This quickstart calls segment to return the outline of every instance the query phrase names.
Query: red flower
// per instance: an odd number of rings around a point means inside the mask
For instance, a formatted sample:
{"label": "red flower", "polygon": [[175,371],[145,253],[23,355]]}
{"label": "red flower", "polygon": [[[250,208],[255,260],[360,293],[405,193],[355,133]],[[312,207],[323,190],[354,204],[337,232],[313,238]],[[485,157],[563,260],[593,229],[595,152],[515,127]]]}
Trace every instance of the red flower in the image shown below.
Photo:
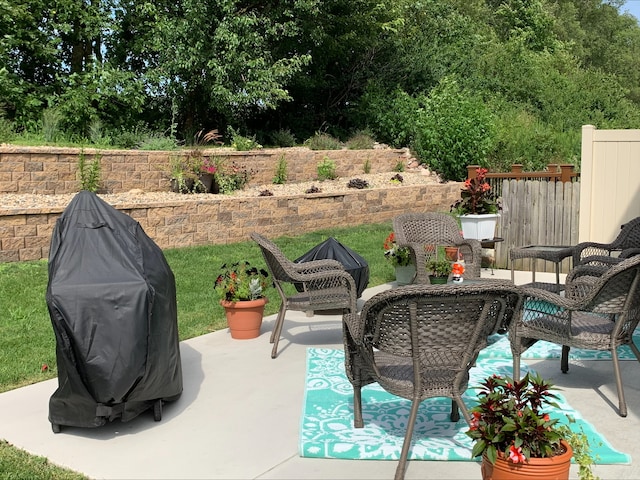
{"label": "red flower", "polygon": [[514,445],[511,445],[509,449],[509,459],[514,463],[524,463],[526,459],[523,453],[522,454],[522,449],[519,447],[516,448]]}

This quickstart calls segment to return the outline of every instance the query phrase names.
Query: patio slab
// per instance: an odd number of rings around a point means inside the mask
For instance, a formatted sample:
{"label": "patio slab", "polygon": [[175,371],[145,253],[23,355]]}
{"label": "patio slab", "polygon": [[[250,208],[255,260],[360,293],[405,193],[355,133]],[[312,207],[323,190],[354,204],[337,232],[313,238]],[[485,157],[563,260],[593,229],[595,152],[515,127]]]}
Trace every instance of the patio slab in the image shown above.
{"label": "patio slab", "polygon": [[[271,360],[269,338],[276,316],[266,317],[260,338],[249,340],[232,340],[227,329],[181,342],[184,391],[179,400],[164,405],[162,422],[154,422],[150,411],[127,423],[113,422],[97,429],[67,428],[54,435],[47,419],[49,398],[58,385],[55,379],[0,394],[0,438],[31,453],[47,457],[52,462],[75,470],[95,479],[298,479],[356,478],[383,479],[394,477],[395,461],[362,461],[301,458],[298,454],[299,423],[302,410],[307,347],[342,348],[340,317],[335,315],[306,316],[298,313],[287,314],[278,358]],[[617,397],[611,363],[607,361],[571,362],[569,374],[561,374],[559,360],[540,360],[526,362],[556,384],[567,399],[615,448],[632,456],[632,465],[597,465],[593,471],[603,479],[640,479],[640,366],[634,361],[621,362],[629,413],[626,419],[616,414]],[[406,476],[408,480],[421,478],[480,479],[480,463],[409,461]],[[496,270],[494,276],[483,269],[483,277],[510,279],[510,271]],[[516,272],[516,283],[530,282],[530,272]],[[555,281],[554,274],[537,273],[538,280]],[[365,290],[365,298],[388,286]],[[572,466],[571,479],[577,478],[577,466]]]}

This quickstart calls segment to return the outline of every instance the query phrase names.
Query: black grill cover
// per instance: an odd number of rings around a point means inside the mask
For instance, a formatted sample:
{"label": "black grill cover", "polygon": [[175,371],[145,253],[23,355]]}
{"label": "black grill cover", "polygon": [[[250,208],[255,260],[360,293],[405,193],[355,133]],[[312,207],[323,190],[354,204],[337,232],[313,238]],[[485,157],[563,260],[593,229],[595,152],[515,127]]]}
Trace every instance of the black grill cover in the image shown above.
{"label": "black grill cover", "polygon": [[46,300],[55,336],[59,386],[49,401],[49,421],[54,425],[96,427],[116,418],[126,422],[153,406],[158,401],[177,400],[183,388],[178,332],[175,281],[173,274],[161,250],[145,233],[137,221],[115,209],[91,192],[81,191],[71,201],[58,220],[53,231],[49,255],[49,275]]}
{"label": "black grill cover", "polygon": [[[333,259],[340,262],[348,273],[353,277],[356,285],[357,293],[357,297],[359,298],[368,285],[369,279],[369,269],[367,261],[361,256],[339,242],[335,238],[331,237],[315,247],[294,261],[300,263],[315,260]],[[296,286],[300,292],[301,287]]]}

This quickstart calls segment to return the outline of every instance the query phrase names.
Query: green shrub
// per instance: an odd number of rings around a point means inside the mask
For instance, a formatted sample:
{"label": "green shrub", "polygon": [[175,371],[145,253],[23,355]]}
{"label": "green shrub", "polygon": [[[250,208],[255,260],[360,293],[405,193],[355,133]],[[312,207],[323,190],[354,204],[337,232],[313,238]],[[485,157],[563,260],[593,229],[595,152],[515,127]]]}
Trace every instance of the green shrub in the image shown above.
{"label": "green shrub", "polygon": [[174,150],[178,148],[178,144],[175,138],[167,137],[156,134],[148,134],[142,138],[139,143],[139,148],[142,150],[152,150],[159,151],[170,150]]}
{"label": "green shrub", "polygon": [[467,174],[466,166],[475,164],[485,166],[488,154],[492,150],[494,139],[494,122],[492,114],[480,98],[461,88],[455,79],[445,77],[431,92],[416,122],[416,136],[413,147],[417,157],[445,180],[463,181]]}
{"label": "green shrub", "polygon": [[305,145],[312,150],[338,150],[342,148],[342,144],[339,140],[325,133],[316,132],[316,134],[305,141]]}
{"label": "green shrub", "polygon": [[369,174],[371,171],[371,162],[369,158],[367,158],[364,163],[363,166],[363,171],[365,174]]}
{"label": "green shrub", "polygon": [[42,113],[42,132],[45,142],[50,143],[55,143],[61,135],[60,125],[62,121],[63,117],[59,110],[54,108],[47,108]]}
{"label": "green shrub", "polygon": [[255,136],[249,137],[244,136],[239,134],[233,127],[229,126],[228,129],[230,135],[232,139],[232,147],[238,151],[246,151],[263,148],[256,140]]}
{"label": "green shrub", "polygon": [[4,118],[0,118],[0,143],[7,143],[11,141],[15,136],[14,124],[10,121]]}
{"label": "green shrub", "polygon": [[273,184],[285,184],[287,180],[287,168],[288,168],[286,159],[285,155],[281,155],[278,162],[276,169],[275,175],[273,179]]}
{"label": "green shrub", "polygon": [[393,171],[398,172],[404,172],[405,170],[405,163],[401,160],[399,160],[396,164]]}
{"label": "green shrub", "polygon": [[95,153],[94,158],[89,164],[86,160],[84,150],[81,151],[78,157],[78,176],[80,183],[80,189],[96,193],[100,185],[101,168],[100,163],[101,154]]}
{"label": "green shrub", "polygon": [[355,134],[346,141],[346,145],[348,149],[352,150],[356,150],[373,149],[375,141],[370,132],[366,131],[360,131]]}
{"label": "green shrub", "polygon": [[278,147],[292,147],[296,145],[296,138],[290,130],[286,129],[282,129],[271,133],[270,136],[273,146]]}
{"label": "green shrub", "polygon": [[325,156],[322,161],[318,163],[317,168],[318,181],[329,180],[333,180],[337,178],[335,161]]}
{"label": "green shrub", "polygon": [[219,193],[224,194],[229,194],[234,191],[243,189],[248,182],[253,172],[250,171],[244,166],[239,165],[235,162],[228,163],[227,159],[215,159],[217,169],[214,176],[219,188]]}

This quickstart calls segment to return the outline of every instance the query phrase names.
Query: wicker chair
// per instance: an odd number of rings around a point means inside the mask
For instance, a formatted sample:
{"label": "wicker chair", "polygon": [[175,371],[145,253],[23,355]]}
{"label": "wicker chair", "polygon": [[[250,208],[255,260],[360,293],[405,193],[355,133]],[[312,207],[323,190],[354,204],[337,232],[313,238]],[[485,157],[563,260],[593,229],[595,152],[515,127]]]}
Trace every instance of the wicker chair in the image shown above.
{"label": "wicker chair", "polygon": [[514,378],[520,378],[520,357],[523,352],[537,341],[542,340],[562,345],[561,369],[563,373],[568,373],[568,356],[570,347],[610,351],[612,359],[619,401],[619,416],[626,417],[627,411],[617,354],[617,346],[628,345],[640,362],[640,352],[633,341],[633,334],[640,320],[640,256],[634,256],[610,268],[600,276],[595,276],[586,294],[567,298],[542,289],[524,288],[524,306],[522,315],[512,326],[510,333],[513,360]]}
{"label": "wicker chair", "polygon": [[396,479],[403,479],[418,407],[423,400],[434,397],[447,397],[452,399],[451,421],[458,421],[460,409],[468,424],[471,420],[461,396],[467,388],[469,372],[480,350],[486,346],[488,336],[508,326],[521,303],[520,288],[505,282],[476,282],[464,285],[409,285],[379,293],[366,302],[360,314],[352,311],[343,316],[343,331],[346,373],[354,389],[354,428],[363,428],[361,388],[376,381],[388,392],[413,401],[400,459],[396,472]]}
{"label": "wicker chair", "polygon": [[[329,259],[306,262],[298,264],[289,260],[274,243],[257,233],[252,233],[251,237],[260,247],[264,258],[281,300],[281,304],[270,340],[273,345],[271,357],[276,358],[286,310],[303,311],[314,311],[340,310],[344,312],[356,312],[357,295],[355,282],[353,278],[338,261]],[[295,294],[287,295],[284,288],[285,284],[294,284],[303,291]]]}
{"label": "wicker chair", "polygon": [[[622,226],[619,234],[612,242],[608,244],[593,242],[581,242],[574,247],[573,256],[573,266],[589,263],[594,264],[599,264],[609,266],[617,263],[626,258],[636,255],[640,252],[640,217],[637,217]],[[616,252],[617,256],[612,255]]]}
{"label": "wicker chair", "polygon": [[410,246],[412,258],[416,266],[416,275],[414,283],[426,284],[430,283],[426,266],[428,258],[425,246],[429,245],[440,246],[455,246],[460,248],[460,252],[465,262],[465,277],[474,278],[480,277],[481,271],[481,245],[479,241],[474,239],[464,239],[460,232],[460,227],[452,216],[440,213],[411,213],[398,216],[393,219],[393,226],[396,242],[399,246]]}

